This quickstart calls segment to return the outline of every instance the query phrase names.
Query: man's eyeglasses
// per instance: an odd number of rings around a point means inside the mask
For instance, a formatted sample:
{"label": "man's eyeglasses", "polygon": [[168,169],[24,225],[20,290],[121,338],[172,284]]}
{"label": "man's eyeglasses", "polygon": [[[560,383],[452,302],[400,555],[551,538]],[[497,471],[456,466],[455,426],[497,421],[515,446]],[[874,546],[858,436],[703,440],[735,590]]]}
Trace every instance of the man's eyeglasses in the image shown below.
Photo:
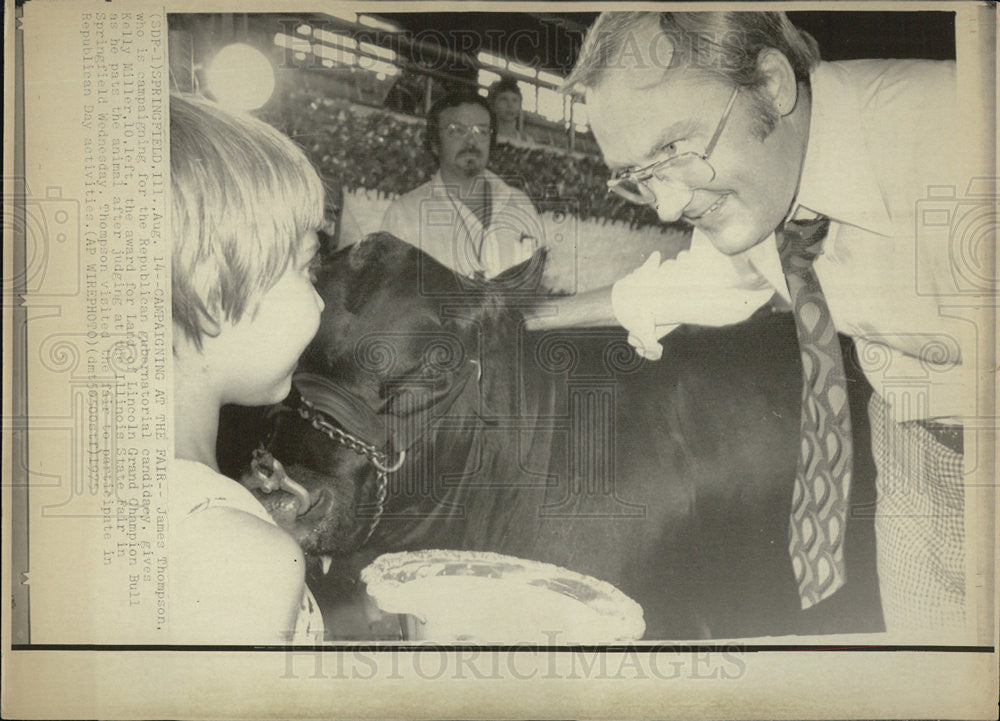
{"label": "man's eyeglasses", "polygon": [[715,131],[703,154],[692,151],[677,154],[641,168],[622,171],[607,182],[608,189],[633,203],[644,205],[656,203],[656,196],[646,183],[654,177],[660,181],[681,185],[692,191],[704,187],[715,179],[715,171],[708,160],[724,129],[739,92],[739,85],[732,93]]}
{"label": "man's eyeglasses", "polygon": [[467,125],[455,122],[445,124],[444,129],[448,136],[454,138],[463,138],[471,134],[475,137],[488,137],[490,133],[490,125]]}

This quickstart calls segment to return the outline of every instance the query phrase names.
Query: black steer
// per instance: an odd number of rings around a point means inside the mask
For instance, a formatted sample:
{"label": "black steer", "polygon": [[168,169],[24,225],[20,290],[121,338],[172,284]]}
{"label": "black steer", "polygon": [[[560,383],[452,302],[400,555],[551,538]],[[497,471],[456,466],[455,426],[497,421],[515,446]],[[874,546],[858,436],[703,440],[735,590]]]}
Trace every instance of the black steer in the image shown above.
{"label": "black steer", "polygon": [[[357,570],[380,552],[429,548],[490,550],[556,564],[611,582],[643,606],[648,639],[685,639],[882,630],[872,532],[873,475],[865,405],[870,390],[853,363],[848,368],[857,449],[847,540],[848,584],[810,612],[801,611],[787,551],[789,511],[798,450],[801,374],[793,321],[787,314],[760,314],[746,323],[718,329],[684,327],[665,337],[662,361],[644,362],[633,353],[620,329],[524,331],[522,310],[545,302],[535,290],[544,259],[540,256],[490,282],[462,279],[413,247],[381,233],[328,259],[317,285],[326,305],[319,333],[302,358],[296,385],[323,415],[299,408],[297,393],[253,429],[246,414],[229,413],[219,438],[222,456],[247,458],[248,442],[263,438],[313,500],[306,514],[288,493],[257,494],[279,522],[297,537],[312,560],[309,584],[325,607],[334,637],[371,637],[362,623],[336,621],[358,596]],[[329,574],[320,570],[323,555],[335,557]]]}

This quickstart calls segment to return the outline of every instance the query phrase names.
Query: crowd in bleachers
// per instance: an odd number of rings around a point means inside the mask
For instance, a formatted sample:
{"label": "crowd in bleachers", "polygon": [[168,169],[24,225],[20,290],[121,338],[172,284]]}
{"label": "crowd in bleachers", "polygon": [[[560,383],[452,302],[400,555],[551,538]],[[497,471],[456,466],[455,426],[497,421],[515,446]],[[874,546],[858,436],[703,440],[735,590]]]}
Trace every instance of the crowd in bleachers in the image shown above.
{"label": "crowd in bleachers", "polygon": [[[344,98],[321,96],[306,84],[300,83],[283,88],[286,97],[270,104],[263,117],[294,138],[302,145],[329,185],[351,190],[363,188],[394,196],[410,191],[430,178],[436,166],[424,150],[425,119],[388,110],[366,107]],[[560,199],[573,209],[578,218],[624,222],[633,228],[658,225],[654,211],[646,207],[636,206],[607,191],[606,182],[609,172],[599,155],[579,152],[570,153],[555,146],[532,141],[524,142],[501,139],[491,156],[490,169],[536,201]]]}

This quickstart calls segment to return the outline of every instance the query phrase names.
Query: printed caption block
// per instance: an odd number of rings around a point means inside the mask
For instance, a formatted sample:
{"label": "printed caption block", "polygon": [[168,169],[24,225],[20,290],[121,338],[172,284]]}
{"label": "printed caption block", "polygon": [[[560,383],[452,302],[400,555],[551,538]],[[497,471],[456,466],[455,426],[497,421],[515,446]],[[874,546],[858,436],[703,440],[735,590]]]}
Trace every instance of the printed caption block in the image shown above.
{"label": "printed caption block", "polygon": [[[27,344],[28,444],[24,465],[28,481],[29,549],[26,569],[31,643],[130,643],[163,640],[168,629],[166,483],[171,447],[170,249],[167,236],[169,164],[166,18],[161,12],[121,11],[109,5],[81,12],[77,23],[46,22],[43,7],[25,22],[25,50],[45,59],[26,68],[27,168],[26,195],[37,200],[38,222],[26,226],[26,245],[37,259],[32,282],[24,287]],[[52,78],[59,78],[60,92],[51,92]]]}

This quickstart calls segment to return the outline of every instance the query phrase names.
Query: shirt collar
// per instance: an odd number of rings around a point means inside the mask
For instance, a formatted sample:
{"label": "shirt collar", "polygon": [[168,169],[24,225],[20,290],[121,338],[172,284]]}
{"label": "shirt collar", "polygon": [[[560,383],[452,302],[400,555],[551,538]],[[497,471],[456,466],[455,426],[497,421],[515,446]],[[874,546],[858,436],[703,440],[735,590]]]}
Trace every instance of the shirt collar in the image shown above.
{"label": "shirt collar", "polygon": [[873,167],[862,124],[861,106],[857,91],[851,84],[848,70],[834,63],[820,63],[811,75],[811,111],[809,135],[796,204],[837,221],[883,235],[893,235],[892,223]]}
{"label": "shirt collar", "polygon": [[511,197],[511,187],[505,183],[502,179],[491,171],[486,168],[484,175],[491,188],[491,195],[495,206],[506,204]]}
{"label": "shirt collar", "polygon": [[[512,196],[511,189],[501,178],[486,168],[483,172],[483,176],[490,187],[491,197],[491,201],[494,206],[499,206],[507,203]],[[446,184],[442,177],[439,168],[429,181],[432,193],[442,192]]]}
{"label": "shirt collar", "polygon": [[[475,234],[483,232],[482,220],[465,204],[449,197],[448,184],[443,180],[439,168],[429,182],[429,190],[431,198],[446,200],[454,206],[468,233]],[[483,173],[483,177],[488,184],[490,189],[491,218],[495,218],[496,214],[509,203],[512,197],[512,189],[495,174],[487,169]]]}

